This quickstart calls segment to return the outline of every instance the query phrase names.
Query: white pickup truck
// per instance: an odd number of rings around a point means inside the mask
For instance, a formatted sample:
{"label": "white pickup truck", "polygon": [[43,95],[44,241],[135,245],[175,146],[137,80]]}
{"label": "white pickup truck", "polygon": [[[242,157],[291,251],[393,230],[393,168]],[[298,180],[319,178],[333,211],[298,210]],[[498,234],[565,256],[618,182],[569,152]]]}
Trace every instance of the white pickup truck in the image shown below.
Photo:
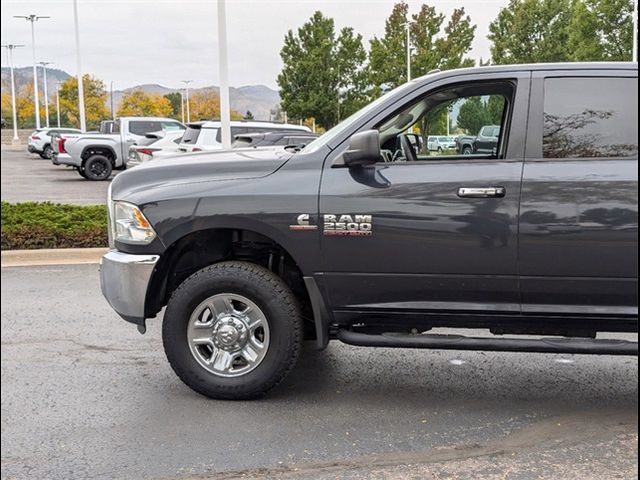
{"label": "white pickup truck", "polygon": [[107,180],[114,169],[125,169],[129,148],[148,132],[185,130],[186,127],[181,123],[170,118],[154,117],[121,117],[114,122],[112,132],[108,134],[99,133],[91,134],[68,134],[57,137],[57,141],[53,143],[54,152],[52,163],[56,165],[65,165],[74,167],[83,178],[96,181]]}

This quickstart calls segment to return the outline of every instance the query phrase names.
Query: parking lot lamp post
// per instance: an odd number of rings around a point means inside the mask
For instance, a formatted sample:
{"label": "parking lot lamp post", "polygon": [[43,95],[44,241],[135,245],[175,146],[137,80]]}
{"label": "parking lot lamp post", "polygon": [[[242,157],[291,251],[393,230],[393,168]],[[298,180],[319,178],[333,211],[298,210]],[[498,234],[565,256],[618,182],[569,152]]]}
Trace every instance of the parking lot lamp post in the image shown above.
{"label": "parking lot lamp post", "polygon": [[15,84],[13,62],[13,50],[16,48],[23,47],[24,45],[6,44],[1,46],[7,49],[7,54],[8,62],[10,70],[11,92],[12,118],[13,132],[13,136],[12,143],[18,143],[19,139],[17,131],[17,115],[16,111],[15,88]]}
{"label": "parking lot lamp post", "polygon": [[406,68],[407,82],[411,81],[411,58],[410,35],[410,29],[411,23],[407,22],[405,25],[406,29]]}
{"label": "parking lot lamp post", "polygon": [[56,106],[57,122],[57,126],[59,129],[61,125],[60,118],[60,111],[59,92],[59,88],[60,82],[56,82]]}
{"label": "parking lot lamp post", "polygon": [[638,61],[637,57],[638,45],[638,39],[637,35],[638,31],[638,0],[634,0],[633,7],[633,37],[632,58],[634,62]]}
{"label": "parking lot lamp post", "polygon": [[38,94],[37,73],[36,53],[35,40],[35,30],[34,23],[40,19],[47,18],[51,18],[48,16],[40,16],[33,14],[26,16],[14,16],[14,18],[20,18],[25,19],[31,23],[32,50],[33,68],[34,101],[35,109],[34,108],[35,116],[36,129],[40,129],[40,123],[39,100]]}
{"label": "parking lot lamp post", "polygon": [[190,115],[189,94],[189,84],[193,81],[191,80],[181,80],[183,81],[181,82],[185,84],[186,98],[186,108],[187,122],[190,122]]}
{"label": "parking lot lamp post", "polygon": [[86,123],[85,110],[84,97],[83,76],[81,62],[79,31],[78,8],[77,0],[73,0],[74,18],[74,24],[75,36],[76,50],[78,93],[79,119],[80,119],[80,128],[84,133],[86,130]]}
{"label": "parking lot lamp post", "polygon": [[52,62],[46,62],[42,61],[38,63],[43,67],[43,90],[44,94],[45,114],[45,123],[47,128],[49,128],[49,107],[48,96],[47,73],[47,65],[54,63]]}
{"label": "parking lot lamp post", "polygon": [[219,60],[220,90],[221,130],[221,138],[223,148],[227,149],[231,147],[230,110],[229,88],[228,75],[227,41],[226,24],[226,0],[218,0],[218,38]]}
{"label": "parking lot lamp post", "polygon": [[110,84],[110,106],[111,116],[112,120],[115,120],[114,100],[113,97],[113,81],[111,81]]}
{"label": "parking lot lamp post", "polygon": [[181,105],[181,120],[184,125],[185,122],[185,114],[184,99],[184,95],[182,91],[180,91]]}

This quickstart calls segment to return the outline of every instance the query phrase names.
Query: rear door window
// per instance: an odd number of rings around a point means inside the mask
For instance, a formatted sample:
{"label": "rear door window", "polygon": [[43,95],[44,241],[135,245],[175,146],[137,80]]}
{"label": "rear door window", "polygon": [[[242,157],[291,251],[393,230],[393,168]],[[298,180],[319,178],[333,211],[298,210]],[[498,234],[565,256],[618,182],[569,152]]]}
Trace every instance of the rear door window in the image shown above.
{"label": "rear door window", "polygon": [[129,132],[136,135],[144,135],[151,132],[162,130],[161,122],[157,121],[136,120],[129,123]]}
{"label": "rear door window", "polygon": [[189,144],[195,144],[197,141],[199,136],[202,129],[200,127],[188,126],[182,138],[182,143]]}
{"label": "rear door window", "polygon": [[177,122],[174,122],[165,121],[161,122],[163,132],[164,131],[173,131],[184,130],[185,128],[181,123]]}
{"label": "rear door window", "polygon": [[547,78],[544,84],[544,104],[543,157],[548,158],[577,158],[632,157],[638,155],[638,78],[588,78]]}

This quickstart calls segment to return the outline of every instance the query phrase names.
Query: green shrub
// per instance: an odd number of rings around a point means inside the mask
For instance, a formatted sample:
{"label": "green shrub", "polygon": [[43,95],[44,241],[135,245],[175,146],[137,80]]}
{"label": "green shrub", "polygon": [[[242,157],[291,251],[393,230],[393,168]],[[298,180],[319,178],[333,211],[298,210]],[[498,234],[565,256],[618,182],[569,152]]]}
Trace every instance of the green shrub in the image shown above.
{"label": "green shrub", "polygon": [[1,250],[18,249],[97,247],[107,247],[107,212],[105,205],[87,206],[56,204],[48,202],[29,202],[14,204],[2,202],[1,207]]}

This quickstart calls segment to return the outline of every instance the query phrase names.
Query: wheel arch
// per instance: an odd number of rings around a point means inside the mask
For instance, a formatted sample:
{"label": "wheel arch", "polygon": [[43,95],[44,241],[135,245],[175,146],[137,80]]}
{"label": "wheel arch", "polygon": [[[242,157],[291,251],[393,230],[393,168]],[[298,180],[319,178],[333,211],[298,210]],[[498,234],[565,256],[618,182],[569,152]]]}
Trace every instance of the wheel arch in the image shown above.
{"label": "wheel arch", "polygon": [[80,156],[82,160],[82,165],[84,168],[84,165],[89,158],[94,155],[103,155],[110,159],[113,167],[115,167],[115,163],[117,156],[112,147],[106,146],[91,145],[83,148],[82,152]]}
{"label": "wheel arch", "polygon": [[173,292],[184,280],[197,271],[211,264],[229,260],[239,260],[257,264],[269,269],[283,279],[299,301],[305,320],[305,337],[309,339],[316,338],[320,348],[324,348],[328,340],[328,309],[318,307],[324,305],[323,301],[315,282],[306,265],[300,263],[291,245],[270,225],[226,218],[223,225],[215,221],[202,223],[199,219],[200,229],[195,229],[193,225],[188,224],[172,232],[168,246],[160,258],[149,283],[145,303],[145,318],[154,317],[167,303]]}

